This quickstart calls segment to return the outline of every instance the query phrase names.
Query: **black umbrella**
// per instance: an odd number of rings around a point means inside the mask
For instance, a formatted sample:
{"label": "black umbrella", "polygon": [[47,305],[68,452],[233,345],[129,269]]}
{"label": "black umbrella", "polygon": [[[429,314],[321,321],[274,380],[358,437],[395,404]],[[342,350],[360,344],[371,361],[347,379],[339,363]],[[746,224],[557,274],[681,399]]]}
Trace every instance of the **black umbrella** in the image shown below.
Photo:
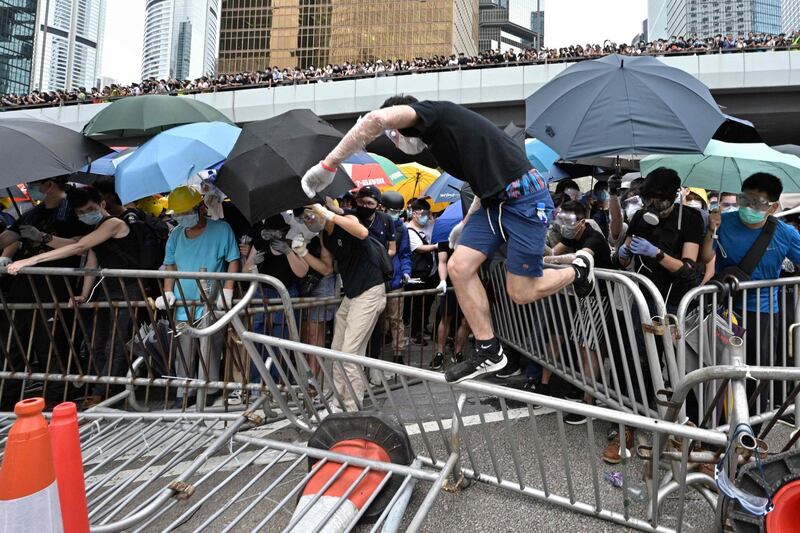
{"label": "black umbrella", "polygon": [[711,138],[725,119],[707,87],[688,73],[666,65],[654,57],[610,55],[600,59],[580,62],[566,69],[526,99],[526,131],[542,141],[567,160],[606,155],[643,154],[702,153]]}
{"label": "black umbrella", "polygon": [[711,138],[730,143],[762,143],[764,142],[752,122],[725,114],[726,119]]}
{"label": "black umbrella", "polygon": [[57,176],[73,174],[92,161],[110,153],[111,149],[93,140],[86,138],[80,133],[53,123],[32,119],[11,118],[0,120],[0,160],[4,161],[0,169],[0,188],[7,188],[23,182],[29,182]]}
{"label": "black umbrella", "polygon": [[[326,156],[341,140],[342,134],[308,109],[294,110],[266,120],[246,124],[227,160],[220,170],[216,185],[226,194],[249,221],[253,223],[283,211],[312,203],[301,189],[300,180],[306,171]],[[319,194],[321,200],[326,196],[337,197],[355,187],[348,175],[339,169],[332,185]]]}

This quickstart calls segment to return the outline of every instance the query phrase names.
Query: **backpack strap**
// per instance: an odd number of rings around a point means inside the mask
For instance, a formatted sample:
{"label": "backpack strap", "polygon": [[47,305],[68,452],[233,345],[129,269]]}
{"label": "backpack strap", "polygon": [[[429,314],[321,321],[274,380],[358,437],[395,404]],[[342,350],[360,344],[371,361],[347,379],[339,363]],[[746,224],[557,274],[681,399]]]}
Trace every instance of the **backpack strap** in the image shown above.
{"label": "backpack strap", "polygon": [[774,216],[769,216],[766,223],[758,237],[745,256],[739,264],[739,268],[750,277],[766,251],[775,233],[777,225],[777,220]]}

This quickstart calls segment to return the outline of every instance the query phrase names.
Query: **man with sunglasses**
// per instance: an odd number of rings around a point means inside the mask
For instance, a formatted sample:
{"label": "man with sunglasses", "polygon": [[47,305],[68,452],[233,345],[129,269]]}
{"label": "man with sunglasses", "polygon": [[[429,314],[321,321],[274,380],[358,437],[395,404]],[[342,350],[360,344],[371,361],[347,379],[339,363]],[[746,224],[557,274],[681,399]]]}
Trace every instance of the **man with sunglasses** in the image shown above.
{"label": "man with sunglasses", "polygon": [[[717,274],[741,265],[762,232],[772,232],[772,238],[749,276],[750,280],[770,280],[779,278],[784,259],[787,258],[794,263],[800,263],[800,234],[793,228],[773,216],[780,208],[779,198],[782,192],[782,183],[778,177],[765,173],[756,173],[742,183],[742,193],[737,196],[738,211],[711,213],[701,256],[706,262],[716,255]],[[760,290],[760,299],[755,291],[748,291],[746,303],[739,298],[734,300],[737,311],[745,315],[747,332],[745,336],[747,351],[747,363],[753,365],[771,365],[773,354],[777,353],[776,346],[778,335],[775,329],[779,321],[773,315],[779,313],[779,302],[778,287],[771,290]]]}

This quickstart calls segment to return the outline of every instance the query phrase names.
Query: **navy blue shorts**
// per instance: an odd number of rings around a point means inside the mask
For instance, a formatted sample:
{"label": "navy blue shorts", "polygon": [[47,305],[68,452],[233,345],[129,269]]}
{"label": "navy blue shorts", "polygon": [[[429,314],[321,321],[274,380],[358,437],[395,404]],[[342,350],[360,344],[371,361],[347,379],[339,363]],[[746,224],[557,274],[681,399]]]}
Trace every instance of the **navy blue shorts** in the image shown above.
{"label": "navy blue shorts", "polygon": [[482,253],[491,258],[505,240],[507,244],[507,270],[512,274],[529,277],[541,277],[543,273],[543,257],[547,232],[547,223],[540,221],[537,215],[537,203],[544,203],[548,219],[552,215],[553,205],[549,190],[543,187],[518,198],[510,199],[498,205],[483,206],[469,217],[458,243]]}

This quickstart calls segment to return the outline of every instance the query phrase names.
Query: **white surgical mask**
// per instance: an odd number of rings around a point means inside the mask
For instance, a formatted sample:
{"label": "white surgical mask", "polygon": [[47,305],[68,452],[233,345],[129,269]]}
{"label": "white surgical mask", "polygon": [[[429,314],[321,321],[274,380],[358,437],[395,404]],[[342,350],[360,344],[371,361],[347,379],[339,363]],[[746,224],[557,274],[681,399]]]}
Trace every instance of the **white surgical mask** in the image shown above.
{"label": "white surgical mask", "polygon": [[702,202],[694,200],[690,201],[687,201],[685,205],[688,207],[694,208],[700,210],[701,210],[703,206]]}

